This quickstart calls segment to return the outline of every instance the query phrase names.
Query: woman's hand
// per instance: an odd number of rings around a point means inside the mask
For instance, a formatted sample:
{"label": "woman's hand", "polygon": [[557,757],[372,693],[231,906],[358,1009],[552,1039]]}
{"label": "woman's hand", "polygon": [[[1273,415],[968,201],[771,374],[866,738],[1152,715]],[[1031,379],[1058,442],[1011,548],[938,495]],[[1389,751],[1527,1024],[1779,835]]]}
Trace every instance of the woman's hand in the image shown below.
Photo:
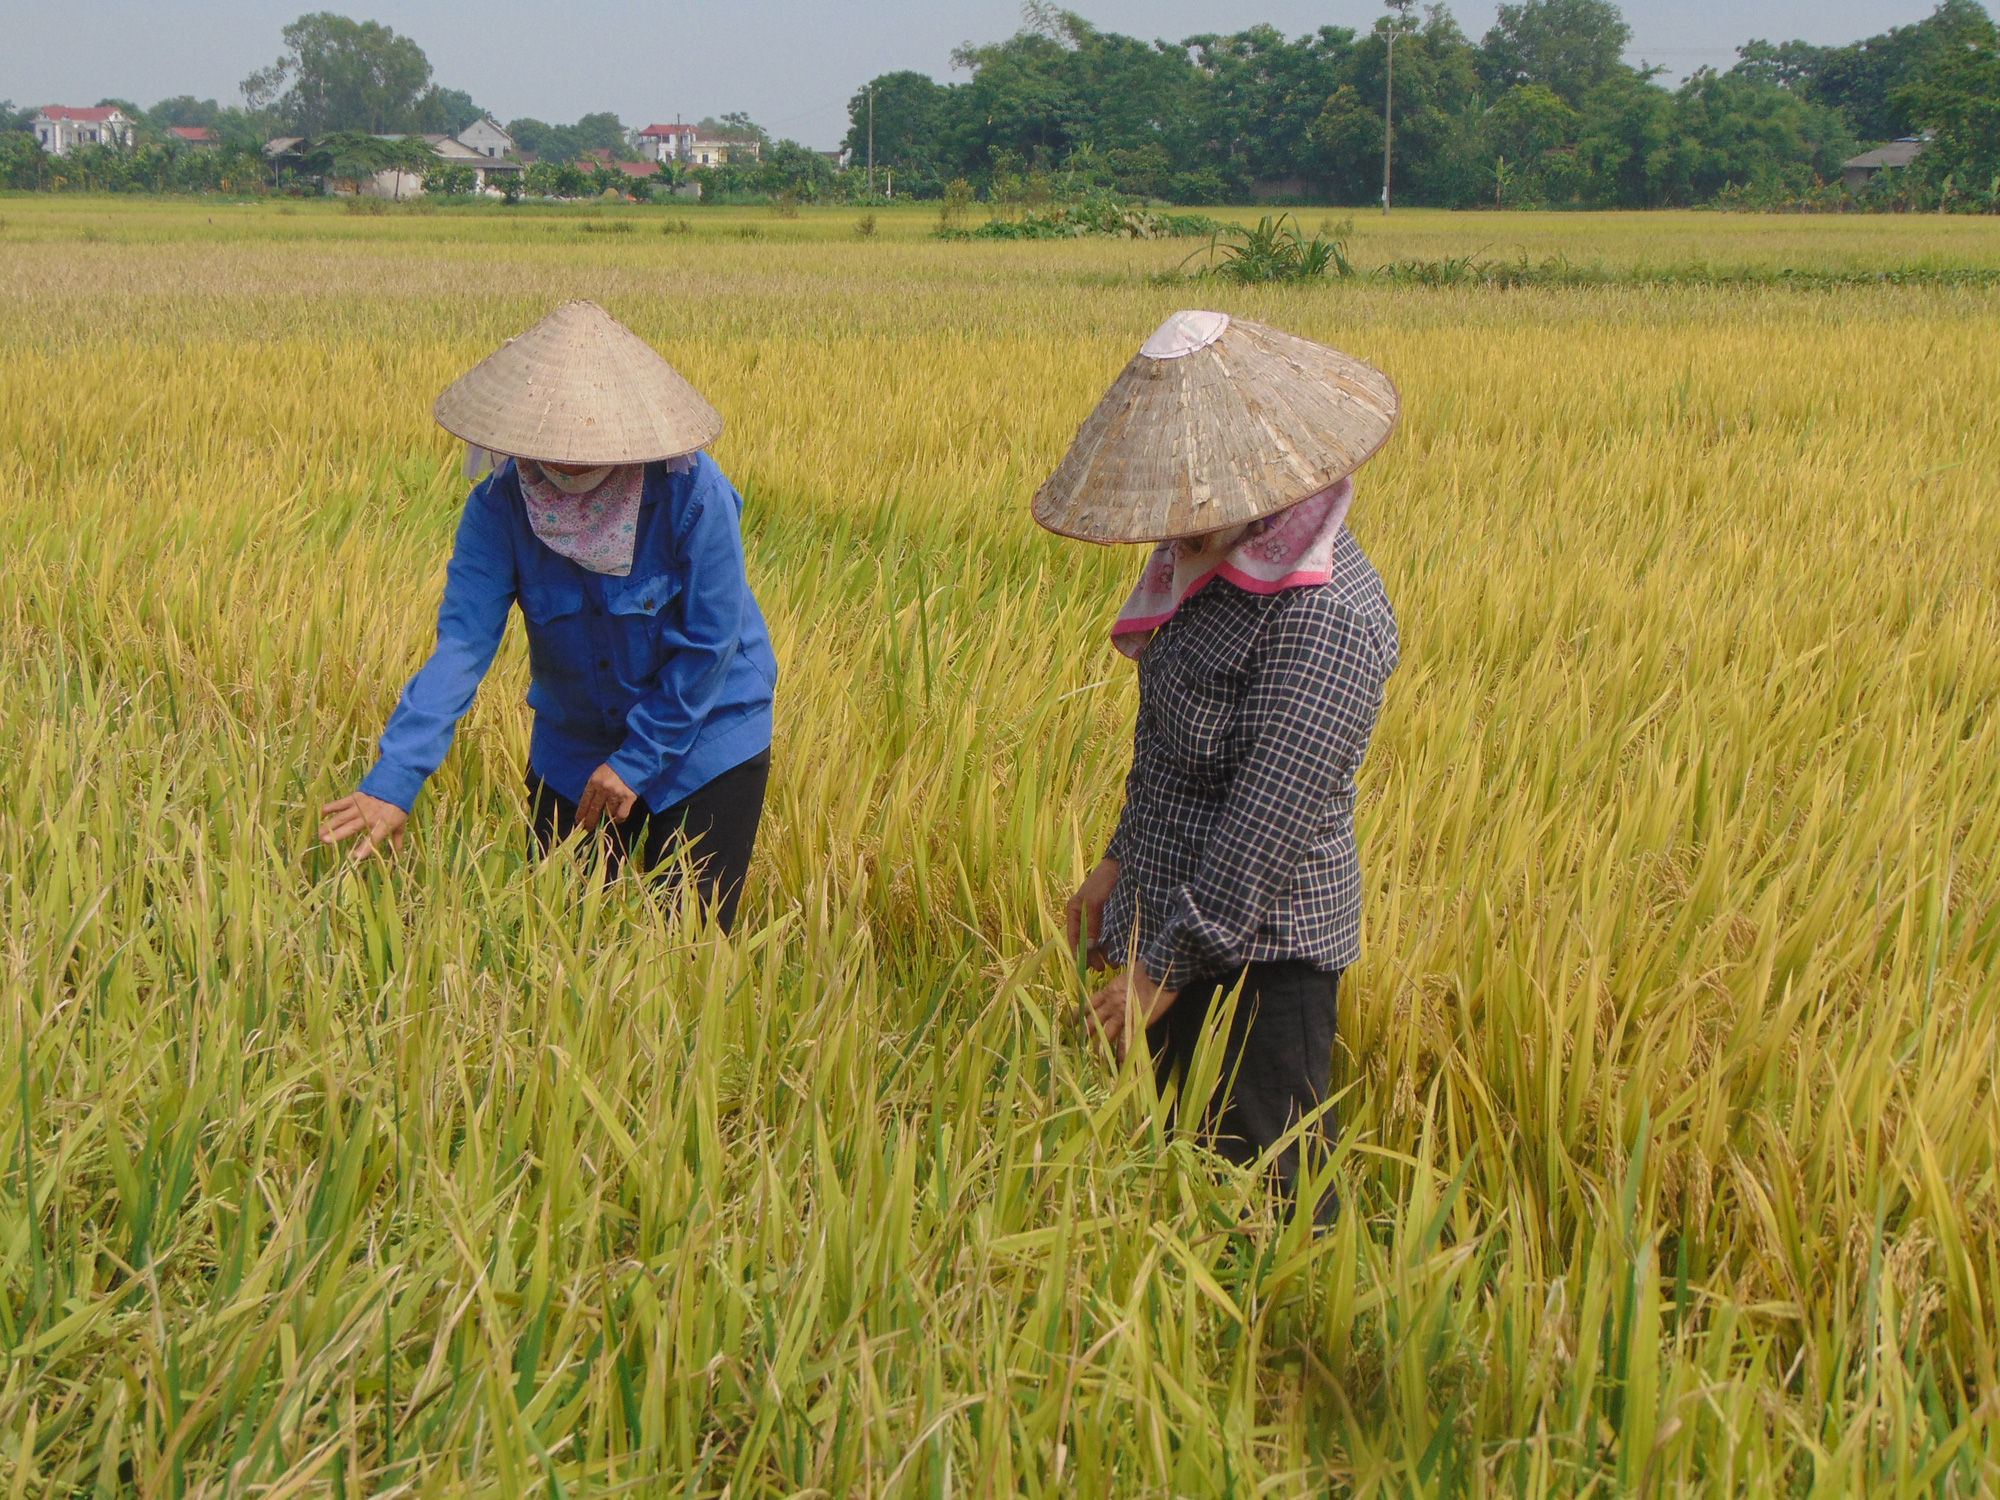
{"label": "woman's hand", "polygon": [[615,822],[622,822],[632,814],[638,796],[608,764],[602,764],[593,772],[578,803],[577,824],[587,830],[594,829],[608,811]]}
{"label": "woman's hand", "polygon": [[1116,976],[1092,996],[1089,1002],[1090,1013],[1121,1059],[1128,1052],[1130,1039],[1125,1029],[1129,998],[1136,1002],[1141,1028],[1152,1025],[1171,1008],[1179,993],[1156,983],[1140,964]]}
{"label": "woman's hand", "polygon": [[323,821],[319,831],[323,844],[338,844],[358,833],[366,835],[352,852],[352,859],[361,860],[378,852],[385,838],[393,849],[400,849],[406,835],[409,814],[394,804],[358,791],[349,796],[326,804],[322,808]]}
{"label": "woman's hand", "polygon": [[1066,907],[1068,939],[1071,952],[1075,951],[1087,933],[1089,967],[1101,970],[1109,965],[1098,941],[1101,935],[1103,911],[1121,872],[1121,864],[1107,857],[1095,867],[1082,886],[1069,900]]}

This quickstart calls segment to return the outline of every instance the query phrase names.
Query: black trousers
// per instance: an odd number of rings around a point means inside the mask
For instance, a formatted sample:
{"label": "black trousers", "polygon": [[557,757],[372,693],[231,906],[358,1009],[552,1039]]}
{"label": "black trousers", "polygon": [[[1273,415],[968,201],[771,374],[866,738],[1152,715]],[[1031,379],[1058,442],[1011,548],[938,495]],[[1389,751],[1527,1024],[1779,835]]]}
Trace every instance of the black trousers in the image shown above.
{"label": "black trousers", "polygon": [[[626,820],[603,823],[607,872],[615,875],[627,857],[636,859],[641,870],[661,879],[673,879],[679,866],[664,862],[684,840],[695,868],[699,899],[716,907],[718,924],[726,934],[732,928],[761,818],[771,762],[768,748],[695,790],[690,796],[658,812],[649,811],[642,799]],[[530,799],[531,834],[536,851],[545,854],[575,830],[578,804],[557,792],[531,770],[525,776]]]}
{"label": "black trousers", "polygon": [[[1233,1162],[1248,1166],[1329,1097],[1340,971],[1325,971],[1299,961],[1250,963],[1242,973],[1242,989],[1228,1037],[1216,1096],[1209,1101],[1202,1128],[1214,1150]],[[1210,1011],[1238,981],[1234,974],[1191,982],[1168,1013],[1148,1029],[1148,1042],[1162,1089],[1191,1062]],[[1322,1165],[1336,1135],[1331,1109],[1274,1159],[1274,1185],[1290,1212],[1296,1209],[1300,1177]],[[1329,1223],[1338,1206],[1330,1191],[1310,1208],[1316,1223]]]}

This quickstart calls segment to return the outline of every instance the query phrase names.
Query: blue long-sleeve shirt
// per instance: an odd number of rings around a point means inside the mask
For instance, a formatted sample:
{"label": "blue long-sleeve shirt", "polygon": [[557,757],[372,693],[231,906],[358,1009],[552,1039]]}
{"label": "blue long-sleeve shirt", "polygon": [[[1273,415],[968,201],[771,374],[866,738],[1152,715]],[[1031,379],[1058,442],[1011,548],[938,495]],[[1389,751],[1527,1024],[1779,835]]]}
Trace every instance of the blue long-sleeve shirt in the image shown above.
{"label": "blue long-sleeve shirt", "polygon": [[593,573],[554,551],[533,534],[512,461],[472,490],[459,526],[440,611],[436,650],[405,689],[380,740],[380,756],[360,790],[408,810],[444,757],[498,649],[511,605],[520,602],[526,624],[532,679],[527,701],[535,714],[529,766],[557,792],[576,801],[596,767],[606,763],[657,812],[770,746],[777,665],[763,617],[747,583],[740,529],[741,498],[710,457],[700,453],[684,473],[659,463],[647,466],[631,574],[622,578]]}

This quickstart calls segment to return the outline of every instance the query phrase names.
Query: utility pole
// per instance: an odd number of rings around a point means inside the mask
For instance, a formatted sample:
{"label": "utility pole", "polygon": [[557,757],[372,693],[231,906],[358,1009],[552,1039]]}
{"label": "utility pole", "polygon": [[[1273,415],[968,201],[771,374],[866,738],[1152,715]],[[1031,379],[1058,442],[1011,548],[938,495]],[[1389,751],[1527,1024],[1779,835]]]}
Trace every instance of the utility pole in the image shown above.
{"label": "utility pole", "polygon": [[1387,32],[1387,64],[1385,72],[1385,113],[1384,118],[1385,136],[1383,166],[1382,211],[1385,217],[1390,214],[1393,126],[1392,122],[1393,100],[1393,46],[1396,36],[1393,21]]}
{"label": "utility pole", "polygon": [[874,105],[875,89],[871,83],[868,88],[868,133],[867,156],[867,190],[871,201],[874,195]]}

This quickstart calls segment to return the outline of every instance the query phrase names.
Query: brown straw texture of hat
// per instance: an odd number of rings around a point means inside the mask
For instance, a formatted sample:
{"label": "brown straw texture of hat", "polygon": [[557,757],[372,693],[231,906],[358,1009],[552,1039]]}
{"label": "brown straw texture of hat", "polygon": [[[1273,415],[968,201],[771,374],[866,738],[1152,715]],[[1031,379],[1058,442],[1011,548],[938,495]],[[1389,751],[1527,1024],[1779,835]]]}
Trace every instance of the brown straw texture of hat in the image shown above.
{"label": "brown straw texture of hat", "polygon": [[724,428],[721,416],[651,347],[592,301],[571,301],[514,338],[451,385],[435,402],[435,419],[451,434],[495,453],[558,463],[596,466],[650,462],[689,454],[712,443]]}
{"label": "brown straw texture of hat", "polygon": [[[1061,464],[1034,497],[1033,515],[1041,525],[1061,535],[1102,543],[1155,542],[1234,527],[1272,514],[1332,486],[1378,452],[1395,427],[1399,404],[1396,388],[1383,372],[1336,350],[1243,318],[1230,318],[1219,336],[1178,357],[1135,356],[1082,426]],[[1181,314],[1170,320],[1147,346],[1171,344],[1170,333],[1193,320],[1223,321],[1221,314]]]}

